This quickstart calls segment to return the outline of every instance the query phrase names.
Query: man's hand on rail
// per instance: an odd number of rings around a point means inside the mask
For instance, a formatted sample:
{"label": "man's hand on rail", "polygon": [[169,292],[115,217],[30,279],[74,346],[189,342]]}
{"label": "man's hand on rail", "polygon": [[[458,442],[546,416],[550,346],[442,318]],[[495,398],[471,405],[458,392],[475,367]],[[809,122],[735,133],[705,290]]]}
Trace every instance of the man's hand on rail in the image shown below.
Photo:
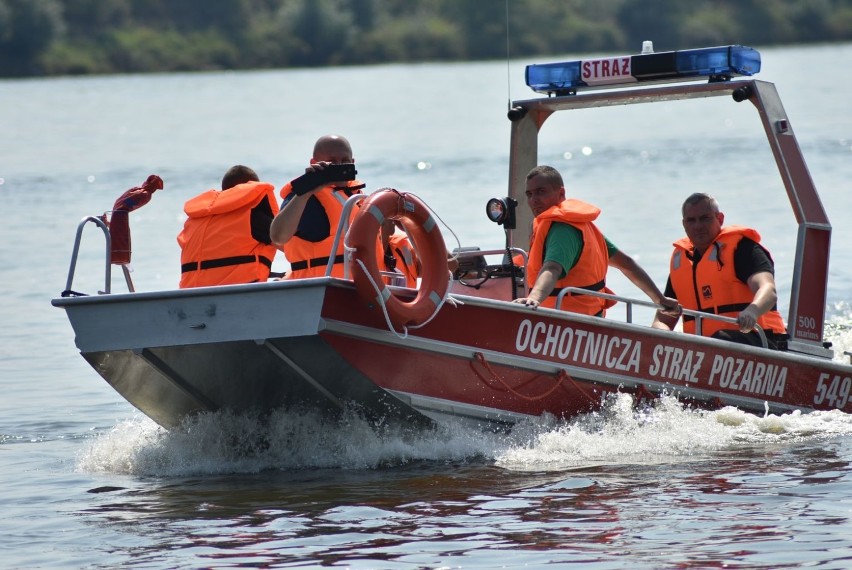
{"label": "man's hand on rail", "polygon": [[533,310],[537,309],[540,303],[532,298],[527,297],[525,298],[518,298],[513,300],[512,302],[524,305],[533,309]]}
{"label": "man's hand on rail", "polygon": [[664,308],[657,311],[663,315],[677,319],[679,318],[682,312],[682,307],[676,299],[667,297],[663,297],[658,304]]}
{"label": "man's hand on rail", "polygon": [[752,304],[737,315],[737,323],[741,332],[746,333],[754,329],[758,316],[758,308]]}

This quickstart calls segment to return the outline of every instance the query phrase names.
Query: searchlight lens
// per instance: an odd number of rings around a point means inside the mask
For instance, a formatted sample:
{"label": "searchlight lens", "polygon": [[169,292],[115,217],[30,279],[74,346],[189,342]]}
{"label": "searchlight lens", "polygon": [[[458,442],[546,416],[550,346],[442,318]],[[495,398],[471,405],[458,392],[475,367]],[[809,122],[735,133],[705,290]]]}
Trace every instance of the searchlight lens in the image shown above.
{"label": "searchlight lens", "polygon": [[493,198],[488,201],[486,205],[486,214],[491,221],[503,226],[507,229],[515,229],[515,208],[517,205],[517,201],[511,198],[507,197],[505,198]]}
{"label": "searchlight lens", "polygon": [[487,215],[491,221],[500,224],[506,219],[508,209],[506,204],[503,199],[493,198],[487,202],[486,211]]}

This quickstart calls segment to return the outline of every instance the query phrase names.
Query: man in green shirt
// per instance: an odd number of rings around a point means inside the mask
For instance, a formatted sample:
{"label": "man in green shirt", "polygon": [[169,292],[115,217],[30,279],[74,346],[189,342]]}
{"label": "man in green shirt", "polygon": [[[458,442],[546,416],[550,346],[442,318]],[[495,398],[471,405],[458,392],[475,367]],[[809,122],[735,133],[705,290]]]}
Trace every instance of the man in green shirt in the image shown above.
{"label": "man in green shirt", "polygon": [[[606,292],[605,277],[608,265],[617,268],[655,303],[676,314],[679,310],[678,301],[665,296],[633,258],[621,251],[601,234],[593,222],[601,211],[593,205],[574,199],[566,200],[563,180],[558,171],[550,166],[537,166],[526,177],[526,194],[528,204],[535,216],[534,233],[531,245],[528,269],[529,295],[514,301],[534,309],[541,305],[555,306],[555,296],[562,288],[570,286]],[[565,296],[567,310],[602,316],[607,303],[598,297],[587,295]],[[537,239],[535,234],[543,231],[547,233]],[[575,271],[579,274],[571,277]]]}

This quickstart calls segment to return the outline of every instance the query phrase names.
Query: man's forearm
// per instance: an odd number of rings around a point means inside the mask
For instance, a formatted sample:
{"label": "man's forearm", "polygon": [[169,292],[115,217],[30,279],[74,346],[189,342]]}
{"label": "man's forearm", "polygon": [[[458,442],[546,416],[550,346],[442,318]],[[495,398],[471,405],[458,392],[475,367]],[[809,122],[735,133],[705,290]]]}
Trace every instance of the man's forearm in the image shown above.
{"label": "man's forearm", "polygon": [[561,272],[561,266],[555,263],[550,264],[546,263],[541,269],[534,285],[527,298],[532,299],[539,303],[546,299],[553,290]]}

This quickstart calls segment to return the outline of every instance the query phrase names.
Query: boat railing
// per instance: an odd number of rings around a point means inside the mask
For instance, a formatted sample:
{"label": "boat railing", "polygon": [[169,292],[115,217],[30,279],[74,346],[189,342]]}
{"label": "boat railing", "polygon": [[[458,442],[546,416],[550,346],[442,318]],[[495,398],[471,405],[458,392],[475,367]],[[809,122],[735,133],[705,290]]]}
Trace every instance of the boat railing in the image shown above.
{"label": "boat railing", "polygon": [[[347,199],[343,207],[343,210],[337,226],[332,245],[331,251],[336,252],[341,239],[345,236],[349,228],[352,209],[358,204],[368,197],[366,194],[355,194]],[[392,286],[406,286],[406,281],[405,276],[398,272],[380,271],[381,276],[388,280],[388,284]],[[344,260],[344,279],[352,280],[349,260]],[[326,267],[325,276],[330,276],[333,268],[334,260],[330,255],[329,261]]]}
{"label": "boat railing", "polygon": [[[359,203],[367,198],[367,194],[355,194],[347,199],[343,207],[342,213],[339,220],[332,245],[331,251],[336,252],[341,239],[345,236],[349,228],[352,209]],[[326,268],[325,276],[331,276],[334,260],[330,255],[328,264]],[[351,274],[348,261],[344,261],[344,279],[351,279]]]}
{"label": "boat railing", "polygon": [[[576,287],[565,287],[558,295],[556,301],[556,308],[559,309],[565,296],[571,294],[578,294],[594,296],[624,303],[625,307],[626,322],[633,323],[633,306],[637,305],[662,310],[666,308],[661,305],[648,301],[630,298],[612,294],[598,292]],[[694,317],[696,322],[696,335],[702,335],[702,325],[704,319],[715,320],[731,324],[738,324],[735,318],[682,308],[682,314]],[[768,348],[768,343],[764,329],[755,323],[754,329],[758,334],[763,348]]]}
{"label": "boat railing", "polygon": [[[87,224],[91,222],[98,226],[102,231],[105,238],[105,265],[104,270],[105,274],[104,291],[98,291],[99,294],[110,294],[111,290],[111,261],[112,241],[108,225],[104,219],[109,213],[103,217],[97,216],[88,216],[82,219],[78,225],[76,233],[65,289],[61,294],[62,297],[77,296],[84,296],[85,294],[76,292],[72,290],[73,281],[75,273],[83,231]],[[135,291],[129,271],[126,265],[122,264],[125,279],[130,293]]]}

